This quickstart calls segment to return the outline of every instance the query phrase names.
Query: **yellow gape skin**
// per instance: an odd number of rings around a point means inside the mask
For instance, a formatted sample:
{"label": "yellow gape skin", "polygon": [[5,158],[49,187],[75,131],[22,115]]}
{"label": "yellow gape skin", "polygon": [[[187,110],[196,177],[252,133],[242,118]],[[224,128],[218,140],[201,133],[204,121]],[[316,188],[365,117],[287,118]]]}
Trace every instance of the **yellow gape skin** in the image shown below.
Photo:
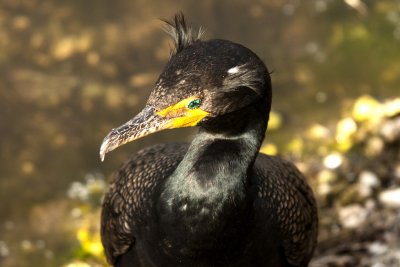
{"label": "yellow gape skin", "polygon": [[171,118],[167,124],[165,125],[165,129],[169,129],[176,128],[193,126],[197,125],[199,121],[200,121],[209,114],[209,113],[199,108],[191,109],[188,108],[189,103],[200,98],[197,96],[192,96],[181,101],[158,112],[157,113],[160,117]]}

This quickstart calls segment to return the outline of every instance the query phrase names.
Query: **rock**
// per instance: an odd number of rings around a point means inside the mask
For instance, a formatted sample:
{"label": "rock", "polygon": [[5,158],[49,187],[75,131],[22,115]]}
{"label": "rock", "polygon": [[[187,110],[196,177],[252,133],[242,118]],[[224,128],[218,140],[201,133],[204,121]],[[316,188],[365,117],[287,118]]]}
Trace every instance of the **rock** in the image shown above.
{"label": "rock", "polygon": [[373,136],[375,137],[372,137],[367,141],[365,149],[365,154],[370,157],[375,157],[381,154],[384,148],[384,142],[381,137]]}
{"label": "rock", "polygon": [[335,169],[342,165],[343,161],[343,157],[340,153],[334,152],[325,157],[323,161],[324,166],[329,169]]}
{"label": "rock", "polygon": [[318,194],[324,196],[328,194],[332,191],[332,187],[331,184],[335,182],[337,179],[337,175],[333,171],[326,169],[325,169],[320,172],[319,172],[317,176],[318,186],[317,190]]}
{"label": "rock", "polygon": [[368,247],[369,252],[375,255],[380,255],[386,253],[388,250],[388,245],[384,244],[380,242],[372,242]]}
{"label": "rock", "polygon": [[339,219],[343,227],[353,229],[359,227],[365,220],[368,214],[368,211],[360,205],[358,204],[353,204],[340,208],[338,212],[339,218]]}
{"label": "rock", "polygon": [[358,191],[361,197],[369,197],[372,193],[373,189],[379,187],[380,185],[380,181],[376,174],[372,172],[368,171],[364,171],[360,173],[358,180]]}
{"label": "rock", "polygon": [[390,189],[383,191],[379,194],[379,201],[384,205],[388,207],[400,208],[400,188],[396,188],[394,189]]}
{"label": "rock", "polygon": [[388,122],[384,123],[380,130],[380,133],[384,138],[387,142],[392,142],[400,138],[400,117],[395,119],[387,121]]}

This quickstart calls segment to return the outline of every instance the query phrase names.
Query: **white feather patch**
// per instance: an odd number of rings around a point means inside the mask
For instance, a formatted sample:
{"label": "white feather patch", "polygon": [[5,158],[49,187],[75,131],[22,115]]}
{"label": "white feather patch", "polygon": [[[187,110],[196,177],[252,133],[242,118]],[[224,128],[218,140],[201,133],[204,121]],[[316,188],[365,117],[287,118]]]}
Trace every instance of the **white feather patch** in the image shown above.
{"label": "white feather patch", "polygon": [[231,68],[227,71],[229,74],[234,74],[238,72],[239,72],[239,68],[240,67],[236,66]]}

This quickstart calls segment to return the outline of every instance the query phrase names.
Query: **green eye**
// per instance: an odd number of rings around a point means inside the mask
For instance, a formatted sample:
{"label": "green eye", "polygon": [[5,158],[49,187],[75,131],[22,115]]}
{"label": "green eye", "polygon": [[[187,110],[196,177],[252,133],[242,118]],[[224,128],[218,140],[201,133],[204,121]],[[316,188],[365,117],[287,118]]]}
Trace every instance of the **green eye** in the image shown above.
{"label": "green eye", "polygon": [[201,100],[200,99],[196,99],[192,101],[187,105],[187,108],[191,109],[195,109],[199,107],[201,103]]}

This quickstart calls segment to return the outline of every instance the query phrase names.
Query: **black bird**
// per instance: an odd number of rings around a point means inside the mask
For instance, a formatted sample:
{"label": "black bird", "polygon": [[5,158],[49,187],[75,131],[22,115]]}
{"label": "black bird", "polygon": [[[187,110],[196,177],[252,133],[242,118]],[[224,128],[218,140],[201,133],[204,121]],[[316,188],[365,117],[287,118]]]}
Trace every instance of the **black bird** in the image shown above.
{"label": "black bird", "polygon": [[317,210],[313,195],[303,176],[293,164],[279,158],[258,153],[266,131],[271,104],[271,83],[269,73],[265,65],[254,53],[244,46],[225,40],[216,39],[205,41],[186,24],[182,14],[177,14],[172,22],[166,22],[168,31],[174,40],[174,50],[164,70],[159,77],[144,109],[135,117],[121,126],[112,130],[105,138],[101,146],[100,155],[103,160],[106,153],[124,144],[160,130],[198,125],[199,130],[191,143],[163,144],[143,149],[131,157],[116,175],[104,200],[101,219],[101,231],[102,241],[108,261],[112,266],[187,266],[194,267],[227,266],[307,266],[314,250],[317,234]]}

